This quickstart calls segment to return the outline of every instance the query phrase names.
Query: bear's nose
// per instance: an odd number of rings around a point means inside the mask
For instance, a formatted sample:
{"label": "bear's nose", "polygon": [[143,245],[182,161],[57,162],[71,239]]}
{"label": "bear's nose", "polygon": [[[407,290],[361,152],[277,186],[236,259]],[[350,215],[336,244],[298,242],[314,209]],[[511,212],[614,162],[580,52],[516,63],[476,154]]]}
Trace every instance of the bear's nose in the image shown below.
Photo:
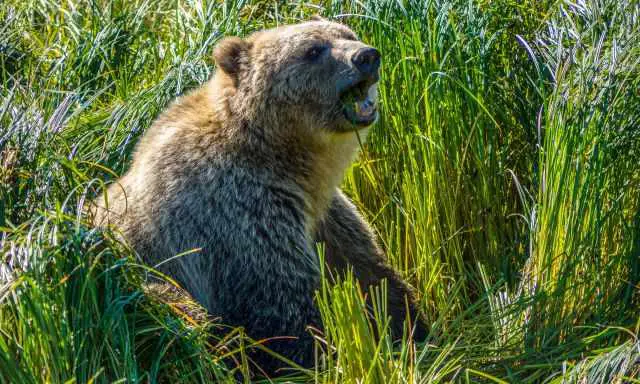
{"label": "bear's nose", "polygon": [[365,75],[376,75],[380,65],[380,54],[378,50],[374,48],[370,47],[366,47],[358,50],[352,57],[352,62],[360,72],[361,72]]}

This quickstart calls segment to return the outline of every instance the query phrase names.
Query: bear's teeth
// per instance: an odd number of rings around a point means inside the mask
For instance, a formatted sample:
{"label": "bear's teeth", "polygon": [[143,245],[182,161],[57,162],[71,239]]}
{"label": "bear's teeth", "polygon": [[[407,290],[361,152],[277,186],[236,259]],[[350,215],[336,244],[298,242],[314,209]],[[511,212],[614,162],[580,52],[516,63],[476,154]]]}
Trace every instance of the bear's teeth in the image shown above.
{"label": "bear's teeth", "polygon": [[374,84],[368,88],[367,93],[367,99],[371,101],[374,105],[377,99],[377,83],[376,83]]}
{"label": "bear's teeth", "polygon": [[367,117],[373,114],[375,110],[374,105],[375,104],[368,99],[367,99],[363,101],[356,102],[354,106],[355,112],[360,116]]}

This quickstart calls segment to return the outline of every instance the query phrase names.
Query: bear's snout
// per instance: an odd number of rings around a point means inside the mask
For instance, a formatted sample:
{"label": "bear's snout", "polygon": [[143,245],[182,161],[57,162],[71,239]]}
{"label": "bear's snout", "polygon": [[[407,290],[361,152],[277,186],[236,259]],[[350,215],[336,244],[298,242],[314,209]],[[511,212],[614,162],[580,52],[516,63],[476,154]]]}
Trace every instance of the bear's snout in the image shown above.
{"label": "bear's snout", "polygon": [[380,66],[380,58],[381,56],[378,50],[372,47],[365,47],[360,49],[352,56],[351,61],[355,66],[364,76],[369,77],[374,77],[378,74],[378,70]]}

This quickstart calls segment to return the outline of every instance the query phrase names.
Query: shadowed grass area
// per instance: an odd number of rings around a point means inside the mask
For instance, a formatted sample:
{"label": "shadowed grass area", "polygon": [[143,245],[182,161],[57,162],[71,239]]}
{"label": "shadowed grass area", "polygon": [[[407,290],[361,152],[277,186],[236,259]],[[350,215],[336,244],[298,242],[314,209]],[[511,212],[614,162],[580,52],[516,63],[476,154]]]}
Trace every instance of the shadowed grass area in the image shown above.
{"label": "shadowed grass area", "polygon": [[[318,336],[317,369],[310,372],[292,368],[289,379],[294,382],[353,383],[427,383],[450,382],[579,383],[640,382],[640,91],[640,5],[633,0],[535,1],[436,0],[291,3],[257,1],[81,0],[6,0],[0,4],[0,244],[0,381],[9,383],[52,382],[249,382],[247,350],[255,345],[238,330],[220,332],[218,323],[180,296],[150,291],[144,282],[159,275],[140,263],[117,235],[87,226],[83,206],[105,182],[125,172],[136,140],[172,98],[206,81],[212,71],[211,49],[223,35],[238,35],[319,15],[349,23],[362,39],[383,52],[380,92],[381,117],[344,182],[344,188],[375,227],[393,265],[416,287],[433,330],[427,344],[393,343],[387,338],[385,307],[373,306],[376,322],[368,319],[361,289],[351,276],[324,279],[317,298],[326,334]],[[373,302],[382,303],[383,286]]]}

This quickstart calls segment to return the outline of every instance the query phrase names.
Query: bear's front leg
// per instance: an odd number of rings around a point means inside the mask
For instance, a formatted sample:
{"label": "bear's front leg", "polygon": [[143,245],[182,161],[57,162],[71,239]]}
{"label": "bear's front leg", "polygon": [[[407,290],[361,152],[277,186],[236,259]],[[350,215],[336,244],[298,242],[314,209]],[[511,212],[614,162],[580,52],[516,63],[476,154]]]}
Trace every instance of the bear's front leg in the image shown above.
{"label": "bear's front leg", "polygon": [[[270,219],[252,222],[243,227],[244,232],[225,242],[224,246],[218,246],[212,259],[220,260],[218,267],[211,272],[214,288],[211,293],[212,315],[221,317],[222,323],[237,326],[243,326],[248,336],[268,349],[305,368],[311,368],[314,364],[314,340],[308,328],[312,327],[321,330],[320,314],[314,303],[314,295],[319,286],[320,272],[318,260],[311,243],[300,228],[284,225],[284,220]],[[251,370],[258,375],[276,376],[287,372],[279,370],[290,365],[258,348],[251,348],[248,356],[257,367]]]}
{"label": "bear's front leg", "polygon": [[343,274],[350,266],[362,286],[366,289],[373,285],[379,285],[382,279],[387,279],[388,314],[392,317],[391,327],[392,335],[396,340],[402,337],[404,325],[404,321],[407,317],[407,309],[414,328],[413,338],[417,340],[424,340],[428,334],[428,328],[418,306],[414,291],[388,264],[385,255],[377,244],[374,233],[358,212],[356,208],[340,190],[336,188],[336,192],[325,216],[318,226],[316,240],[325,243],[325,260],[331,270]]}

